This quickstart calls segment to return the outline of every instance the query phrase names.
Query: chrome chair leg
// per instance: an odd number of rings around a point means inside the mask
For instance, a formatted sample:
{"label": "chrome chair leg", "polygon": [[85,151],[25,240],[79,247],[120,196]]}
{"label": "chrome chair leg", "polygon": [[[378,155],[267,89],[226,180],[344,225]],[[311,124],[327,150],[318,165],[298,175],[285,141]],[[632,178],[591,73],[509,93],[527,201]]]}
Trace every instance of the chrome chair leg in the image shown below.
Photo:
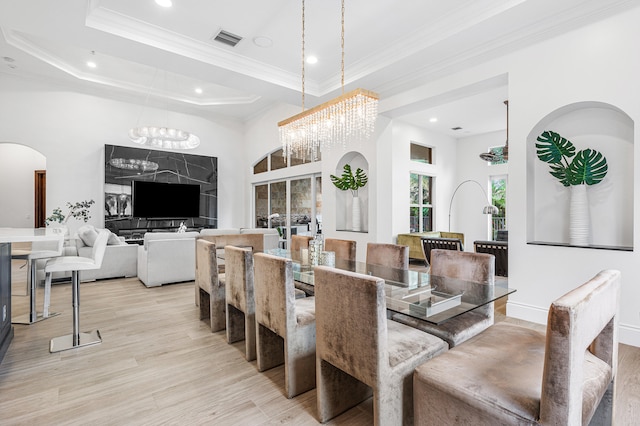
{"label": "chrome chair leg", "polygon": [[101,337],[99,331],[95,330],[87,333],[80,332],[79,321],[80,293],[80,282],[79,271],[72,271],[72,297],[73,319],[73,333],[69,335],[53,338],[50,343],[50,353],[58,352],[79,347],[87,346],[101,343]]}
{"label": "chrome chair leg", "polygon": [[12,323],[17,324],[25,324],[29,325],[48,318],[59,315],[59,313],[49,313],[50,296],[51,286],[51,274],[47,274],[45,281],[45,291],[43,311],[42,313],[37,313],[36,300],[37,277],[36,268],[36,259],[30,259],[27,261],[29,270],[27,279],[28,283],[30,302],[29,314],[19,316],[12,320]]}

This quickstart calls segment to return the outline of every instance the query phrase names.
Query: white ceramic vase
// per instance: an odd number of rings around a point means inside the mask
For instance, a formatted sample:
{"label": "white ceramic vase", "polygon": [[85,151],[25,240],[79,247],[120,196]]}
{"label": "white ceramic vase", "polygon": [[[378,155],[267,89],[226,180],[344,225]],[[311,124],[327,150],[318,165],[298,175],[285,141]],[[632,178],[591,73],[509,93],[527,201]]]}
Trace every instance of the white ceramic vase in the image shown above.
{"label": "white ceramic vase", "polygon": [[587,189],[587,185],[574,185],[570,186],[569,228],[569,240],[571,245],[580,246],[586,246],[590,244],[590,239],[591,235],[590,228],[590,219],[588,198]]}
{"label": "white ceramic vase", "polygon": [[361,231],[361,211],[359,197],[354,195],[352,202],[352,231]]}

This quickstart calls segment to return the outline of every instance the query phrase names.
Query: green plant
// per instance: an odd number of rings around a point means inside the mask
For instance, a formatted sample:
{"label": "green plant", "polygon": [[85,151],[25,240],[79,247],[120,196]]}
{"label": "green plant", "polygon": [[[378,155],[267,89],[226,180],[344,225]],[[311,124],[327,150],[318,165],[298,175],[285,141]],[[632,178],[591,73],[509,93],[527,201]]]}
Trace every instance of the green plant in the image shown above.
{"label": "green plant", "polygon": [[552,131],[544,131],[541,135],[537,137],[536,150],[537,155],[540,160],[549,164],[551,169],[550,174],[558,179],[563,186],[571,186],[584,184],[589,185],[594,185],[602,181],[607,174],[608,168],[606,159],[602,153],[588,148],[577,152],[575,146],[568,140],[557,133]]}
{"label": "green plant", "polygon": [[72,217],[76,219],[81,220],[86,223],[91,218],[90,211],[91,206],[96,202],[92,199],[74,203],[67,202],[67,208],[69,209],[69,213],[65,216],[62,212],[61,208],[58,207],[53,209],[53,214],[45,219],[45,223],[48,225],[55,222],[62,223],[66,223]]}
{"label": "green plant", "polygon": [[358,196],[358,189],[363,187],[367,184],[368,178],[367,176],[361,168],[357,168],[355,174],[353,174],[350,164],[344,164],[343,171],[341,178],[334,175],[330,175],[330,178],[333,184],[340,190],[350,190],[355,198]]}

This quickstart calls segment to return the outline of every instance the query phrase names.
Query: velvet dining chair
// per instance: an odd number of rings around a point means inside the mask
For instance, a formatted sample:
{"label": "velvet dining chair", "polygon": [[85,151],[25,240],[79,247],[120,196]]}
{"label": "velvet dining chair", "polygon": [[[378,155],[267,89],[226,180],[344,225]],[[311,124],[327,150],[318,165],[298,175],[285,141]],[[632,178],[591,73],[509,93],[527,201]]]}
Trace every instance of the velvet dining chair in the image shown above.
{"label": "velvet dining chair", "polygon": [[313,297],[296,298],[294,285],[292,260],[263,253],[255,253],[254,258],[254,281],[257,367],[261,372],[285,363],[285,395],[290,398],[314,388],[316,380],[315,373],[315,340],[316,334],[315,311],[315,301]]}
{"label": "velvet dining chair", "polygon": [[201,238],[197,238],[196,243],[195,300],[200,312],[200,320],[208,319],[209,325],[212,332],[224,330],[226,326],[225,307],[226,302],[225,297],[225,273],[219,273],[218,266],[216,244],[206,239]]}
{"label": "velvet dining chair", "polygon": [[318,420],[323,423],[356,405],[373,395],[374,425],[411,425],[413,416],[412,378],[414,369],[419,365],[448,350],[447,343],[436,337],[396,322],[387,320],[384,279],[323,266],[319,266],[314,269],[316,292],[316,368]]}
{"label": "velvet dining chair", "polygon": [[379,243],[368,243],[367,246],[366,259],[366,263],[369,264],[384,266],[392,268],[405,270],[408,269],[409,263],[409,247],[402,245]]}
{"label": "velvet dining chair", "polygon": [[293,260],[297,260],[297,261],[301,260],[301,249],[309,249],[309,243],[313,238],[312,236],[298,235],[291,235],[291,248],[290,252]]}
{"label": "velvet dining chair", "polygon": [[[473,291],[491,293],[495,282],[495,257],[489,254],[435,249],[431,253],[431,275],[454,278],[483,284],[474,288]],[[494,322],[494,303],[491,302],[437,325],[428,322],[402,313],[395,313],[391,315],[392,320],[408,325],[446,340],[450,347],[456,346],[481,332],[491,326]],[[469,293],[463,297],[470,297]]]}
{"label": "velvet dining chair", "polygon": [[225,249],[226,277],[225,288],[226,308],[226,335],[228,343],[233,343],[238,341],[245,340],[245,357],[248,362],[256,359],[256,352],[255,335],[256,331],[255,320],[254,275],[253,254],[250,248],[241,248],[229,245]]}
{"label": "velvet dining chair", "polygon": [[618,343],[617,330],[620,283],[620,271],[604,270],[588,281],[557,299],[551,304],[548,314],[546,334],[524,326],[501,322],[444,354],[419,366],[414,373],[414,392],[415,424],[419,426],[457,424],[472,425],[599,425],[612,424],[614,380],[616,376]]}
{"label": "velvet dining chair", "polygon": [[338,259],[347,260],[352,262],[356,261],[356,241],[352,240],[348,240],[329,238],[324,239],[324,251],[331,251],[335,252],[335,258]]}

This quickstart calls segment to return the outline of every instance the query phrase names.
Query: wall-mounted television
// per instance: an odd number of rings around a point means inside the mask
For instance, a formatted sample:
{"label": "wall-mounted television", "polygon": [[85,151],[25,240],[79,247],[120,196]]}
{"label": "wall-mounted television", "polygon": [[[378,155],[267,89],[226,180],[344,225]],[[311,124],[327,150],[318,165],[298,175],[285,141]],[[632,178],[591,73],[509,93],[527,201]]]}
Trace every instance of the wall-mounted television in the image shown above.
{"label": "wall-mounted television", "polygon": [[200,208],[200,186],[196,184],[185,184],[139,181],[132,181],[132,216],[139,218],[190,218],[199,216]]}

